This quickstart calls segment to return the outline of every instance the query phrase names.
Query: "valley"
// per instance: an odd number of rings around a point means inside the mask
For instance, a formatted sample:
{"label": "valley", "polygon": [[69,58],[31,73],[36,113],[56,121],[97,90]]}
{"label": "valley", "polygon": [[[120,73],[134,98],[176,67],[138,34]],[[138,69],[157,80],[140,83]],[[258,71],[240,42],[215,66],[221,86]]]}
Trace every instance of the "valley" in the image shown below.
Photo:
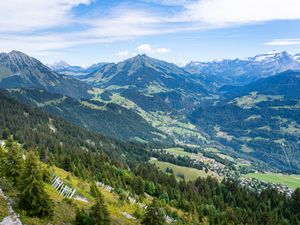
{"label": "valley", "polygon": [[[37,60],[22,53],[14,51],[10,53],[3,53],[0,58],[1,71],[0,82],[2,89],[0,93],[0,134],[3,151],[0,151],[0,159],[8,160],[7,149],[18,150],[21,145],[24,157],[32,148],[39,158],[38,164],[43,165],[50,174],[60,177],[64,183],[76,190],[76,196],[71,199],[64,199],[51,185],[51,179],[42,181],[44,189],[53,205],[53,215],[49,217],[31,216],[22,211],[22,205],[14,204],[13,208],[21,215],[20,219],[25,224],[33,224],[58,223],[73,224],[77,221],[95,219],[92,214],[95,204],[105,204],[104,210],[109,213],[112,224],[141,224],[150,212],[146,208],[160,210],[162,222],[173,224],[196,224],[205,219],[210,220],[210,224],[219,224],[219,218],[230,221],[229,214],[222,213],[229,207],[235,212],[239,211],[237,202],[241,201],[250,204],[245,198],[250,198],[257,204],[246,206],[257,213],[248,217],[256,221],[262,221],[263,216],[261,212],[269,200],[265,195],[278,195],[282,205],[275,205],[270,214],[276,213],[283,206],[290,211],[277,220],[281,222],[294,216],[291,202],[300,186],[299,174],[300,164],[299,136],[300,132],[299,90],[300,76],[298,71],[288,71],[277,74],[272,73],[241,80],[228,79],[221,88],[214,73],[211,77],[192,72],[185,68],[144,55],[139,55],[118,63],[100,63],[84,69],[79,67],[63,64],[57,68],[53,66],[46,66]],[[15,202],[22,200],[20,191],[16,187],[11,190],[6,186],[17,187],[13,176],[2,171],[3,180],[0,184],[1,189]],[[6,204],[0,208],[0,218],[7,216]],[[95,185],[102,197],[92,195]],[[213,213],[205,213],[208,207],[214,207]],[[236,200],[227,199],[228,193]],[[21,159],[20,167],[24,166]],[[262,196],[265,200],[260,202]]]}

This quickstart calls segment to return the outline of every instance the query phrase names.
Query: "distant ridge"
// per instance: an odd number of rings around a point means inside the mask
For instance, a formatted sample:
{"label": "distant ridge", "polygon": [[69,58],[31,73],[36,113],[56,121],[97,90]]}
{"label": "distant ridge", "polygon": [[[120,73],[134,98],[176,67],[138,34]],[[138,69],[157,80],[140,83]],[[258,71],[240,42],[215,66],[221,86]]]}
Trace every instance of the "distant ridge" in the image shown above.
{"label": "distant ridge", "polygon": [[59,74],[53,71],[48,67],[36,59],[29,56],[21,52],[17,51],[12,51],[8,53],[0,53],[0,88],[41,88],[51,92],[63,94],[76,98],[86,98],[89,96],[88,93],[89,85],[78,80],[68,77]]}
{"label": "distant ridge", "polygon": [[278,52],[262,54],[257,55],[253,57],[249,57],[241,59],[238,58],[234,59],[227,59],[217,60],[209,62],[193,61],[187,64],[184,69],[193,74],[206,74],[211,76],[215,76],[219,78],[219,83],[223,84],[231,84],[236,85],[245,84],[253,81],[257,79],[275,75],[281,72],[289,70],[300,70],[300,54],[290,54],[285,51],[281,52]]}

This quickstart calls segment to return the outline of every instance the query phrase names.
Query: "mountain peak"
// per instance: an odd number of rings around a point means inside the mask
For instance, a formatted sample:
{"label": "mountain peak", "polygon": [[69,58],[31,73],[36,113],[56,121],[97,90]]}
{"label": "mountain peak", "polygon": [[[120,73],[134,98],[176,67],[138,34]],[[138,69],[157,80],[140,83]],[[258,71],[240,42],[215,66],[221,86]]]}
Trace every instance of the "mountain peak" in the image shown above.
{"label": "mountain peak", "polygon": [[139,54],[130,59],[135,60],[147,60],[152,58],[145,54]]}
{"label": "mountain peak", "polygon": [[145,54],[139,54],[135,57],[149,58],[150,58],[147,54],[143,53]]}
{"label": "mountain peak", "polygon": [[12,51],[7,54],[10,55],[26,55],[26,54],[20,51],[14,50],[12,50]]}
{"label": "mountain peak", "polygon": [[12,69],[12,71],[18,72],[22,66],[23,67],[25,65],[34,67],[38,64],[40,65],[41,63],[37,60],[31,57],[24,53],[19,51],[14,50],[8,53],[1,53],[0,56],[0,63],[4,64],[8,66]]}
{"label": "mountain peak", "polygon": [[24,53],[20,51],[13,50],[10,52],[6,54],[11,58],[24,58],[22,59],[27,58],[31,58],[31,57]]}

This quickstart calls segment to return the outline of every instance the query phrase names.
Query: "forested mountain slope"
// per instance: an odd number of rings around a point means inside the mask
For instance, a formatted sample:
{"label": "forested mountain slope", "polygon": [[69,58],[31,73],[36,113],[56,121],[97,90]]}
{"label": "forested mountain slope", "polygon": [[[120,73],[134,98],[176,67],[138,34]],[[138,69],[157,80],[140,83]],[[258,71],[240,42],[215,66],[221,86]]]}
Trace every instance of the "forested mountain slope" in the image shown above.
{"label": "forested mountain slope", "polygon": [[84,128],[104,135],[124,140],[151,142],[158,142],[162,141],[166,142],[167,140],[163,139],[159,131],[152,127],[139,115],[125,108],[113,103],[104,103],[86,99],[87,100],[77,100],[63,95],[51,93],[41,89],[9,89],[9,92],[21,102],[28,104],[32,106],[41,108],[43,110],[79,125]]}
{"label": "forested mountain slope", "polygon": [[248,85],[225,90],[228,97],[213,104],[208,106],[204,106],[193,112],[191,116],[192,121],[197,123],[200,127],[205,128],[212,138],[214,137],[225,145],[231,146],[238,151],[260,160],[273,168],[291,172],[297,172],[300,168],[300,163],[299,159],[300,153],[300,89],[300,77],[298,72],[289,71],[278,75],[256,81]]}
{"label": "forested mountain slope", "polygon": [[131,154],[144,148],[144,145],[125,143],[91,132],[87,131],[60,118],[55,117],[36,108],[29,107],[15,100],[5,91],[0,91],[0,112],[1,116],[0,121],[0,136],[6,138],[10,135],[14,135],[15,138],[26,147],[36,148],[37,145],[41,153],[46,159],[46,161],[50,160],[52,155],[59,157],[58,161],[63,164],[69,167],[70,160],[72,157],[74,162],[79,161],[83,161],[87,166],[89,162],[85,161],[85,157],[82,158],[78,157],[77,153],[80,155],[99,154],[105,157],[109,157],[119,165],[126,165],[125,159],[122,153]]}

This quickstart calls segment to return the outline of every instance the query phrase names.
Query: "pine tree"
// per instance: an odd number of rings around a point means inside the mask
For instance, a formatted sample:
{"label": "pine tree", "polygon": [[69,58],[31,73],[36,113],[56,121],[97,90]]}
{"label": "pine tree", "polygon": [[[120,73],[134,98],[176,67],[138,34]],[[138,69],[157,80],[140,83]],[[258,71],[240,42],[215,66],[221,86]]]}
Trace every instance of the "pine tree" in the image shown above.
{"label": "pine tree", "polygon": [[25,164],[23,172],[21,176],[19,188],[20,188],[20,192],[19,199],[20,197],[19,206],[20,208],[26,211],[29,216],[34,216],[42,218],[47,217],[51,217],[53,212],[53,205],[47,193],[45,192],[44,187],[42,174],[38,159],[36,155],[32,150],[26,156]]}
{"label": "pine tree", "polygon": [[16,184],[21,174],[24,160],[23,159],[23,154],[22,150],[20,146],[17,142],[15,142],[12,136],[10,136],[5,143],[6,153],[4,166],[5,168],[5,176],[10,179]]}
{"label": "pine tree", "polygon": [[96,184],[94,183],[92,183],[90,187],[90,192],[92,196],[96,198],[96,196],[97,198],[99,194],[101,194]]}
{"label": "pine tree", "polygon": [[94,225],[92,218],[90,217],[89,213],[82,209],[78,209],[76,210],[75,225]]}
{"label": "pine tree", "polygon": [[154,199],[152,204],[148,207],[144,218],[142,222],[143,225],[161,225],[165,224],[164,216],[160,208],[156,199]]}
{"label": "pine tree", "polygon": [[297,188],[292,195],[292,208],[295,213],[300,213],[300,188]]}
{"label": "pine tree", "polygon": [[144,183],[142,179],[143,178],[137,177],[135,177],[133,181],[133,188],[134,192],[138,195],[140,195],[144,194]]}
{"label": "pine tree", "polygon": [[95,225],[109,225],[110,223],[110,216],[102,194],[100,191],[97,194],[95,206],[94,204],[91,208],[91,214],[90,212],[91,217],[93,220]]}

